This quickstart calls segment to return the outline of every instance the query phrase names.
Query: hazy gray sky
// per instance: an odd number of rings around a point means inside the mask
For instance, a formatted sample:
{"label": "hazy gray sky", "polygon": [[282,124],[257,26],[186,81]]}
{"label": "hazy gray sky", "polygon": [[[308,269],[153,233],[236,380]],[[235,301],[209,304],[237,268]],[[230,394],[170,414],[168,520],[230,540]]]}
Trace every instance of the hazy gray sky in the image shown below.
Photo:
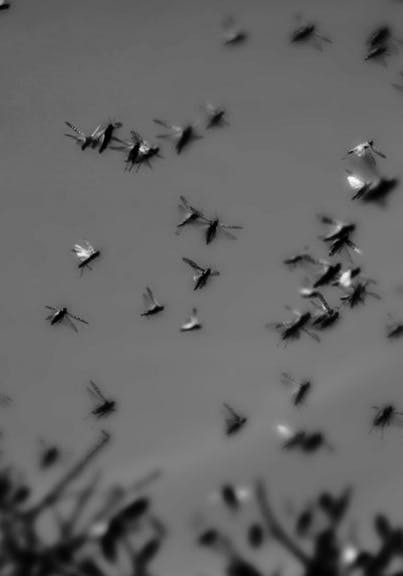
{"label": "hazy gray sky", "polygon": [[[1,162],[0,259],[2,263],[0,377],[2,389],[15,398],[15,406],[1,416],[11,454],[29,471],[34,467],[34,449],[39,435],[57,441],[75,455],[96,436],[97,424],[84,419],[91,407],[84,387],[91,377],[120,402],[120,412],[109,422],[116,441],[102,462],[108,477],[128,478],[161,463],[167,474],[159,488],[161,509],[178,525],[178,534],[163,573],[169,576],[189,568],[189,537],[182,526],[218,479],[247,480],[264,471],[279,502],[289,495],[301,500],[317,486],[356,483],[363,487],[356,509],[377,507],[396,510],[395,497],[401,486],[403,467],[395,452],[401,448],[402,434],[396,429],[383,440],[368,434],[371,405],[389,400],[403,405],[401,343],[389,345],[384,338],[384,321],[388,310],[403,317],[403,306],[393,289],[403,278],[400,264],[403,205],[399,189],[387,209],[351,204],[345,184],[342,157],[347,148],[373,136],[389,158],[382,164],[387,175],[400,176],[403,102],[388,84],[395,79],[402,59],[395,55],[387,68],[362,62],[365,36],[378,22],[402,20],[400,4],[376,0],[303,1],[89,0],[80,3],[57,0],[18,0],[0,19],[1,77]],[[263,329],[266,321],[285,318],[284,304],[298,305],[298,276],[282,269],[281,259],[307,244],[321,250],[315,213],[321,210],[360,221],[357,241],[364,251],[362,262],[366,272],[378,279],[384,300],[346,313],[340,326],[324,336],[321,345],[304,339],[281,350],[274,335]],[[64,135],[66,119],[88,130],[110,117],[123,121],[122,136],[134,128],[152,140],[158,131],[151,121],[156,116],[177,123],[196,120],[205,99],[228,107],[231,127],[211,133],[178,158],[167,143],[153,171],[123,172],[123,157],[117,152],[83,152]],[[298,425],[325,426],[338,449],[335,455],[319,457],[310,463],[279,452],[271,427],[282,419]],[[196,229],[175,236],[178,195],[185,194],[195,205],[245,227],[237,241],[221,239],[206,247]],[[297,11],[319,22],[323,31],[335,41],[322,52],[289,46],[287,40]],[[313,401],[296,415],[278,378],[283,369],[315,379]],[[232,12],[251,33],[251,42],[241,48],[227,51],[220,46],[220,19]],[[231,401],[250,416],[250,424],[238,441],[223,438],[220,402]],[[64,327],[50,328],[45,319],[45,305],[66,305],[91,323],[77,334]],[[103,249],[103,258],[81,279],[69,249],[84,238]],[[182,255],[216,266],[222,272],[205,291],[193,293],[191,276]],[[141,292],[150,283],[167,310],[158,318],[141,319]],[[194,334],[180,334],[178,328],[195,304],[206,329]],[[204,573],[209,555],[195,551],[191,574]]]}

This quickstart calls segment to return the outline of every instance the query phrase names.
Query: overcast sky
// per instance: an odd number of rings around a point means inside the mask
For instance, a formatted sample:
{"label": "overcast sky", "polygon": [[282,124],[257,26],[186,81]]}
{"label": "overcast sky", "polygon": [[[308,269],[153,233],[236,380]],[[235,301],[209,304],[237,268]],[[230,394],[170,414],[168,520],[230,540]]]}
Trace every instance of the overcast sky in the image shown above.
{"label": "overcast sky", "polygon": [[[15,399],[14,406],[0,415],[10,453],[23,468],[35,474],[35,450],[39,436],[61,443],[72,458],[96,438],[98,424],[85,418],[92,406],[84,388],[91,378],[119,401],[119,412],[109,421],[115,442],[102,461],[106,477],[128,479],[161,464],[166,474],[158,489],[161,508],[178,529],[163,571],[168,576],[185,571],[193,576],[207,571],[209,556],[193,550],[186,526],[190,516],[217,481],[235,478],[244,482],[264,471],[280,508],[287,495],[300,502],[318,486],[342,486],[351,481],[362,488],[356,510],[401,508],[402,459],[394,457],[402,445],[402,432],[396,428],[382,440],[368,431],[372,405],[390,401],[403,406],[401,345],[385,342],[384,327],[387,311],[403,318],[403,303],[394,290],[403,279],[401,252],[403,204],[399,188],[386,209],[352,204],[344,181],[344,151],[364,139],[374,138],[388,158],[381,165],[386,175],[400,177],[403,101],[389,84],[396,80],[402,57],[394,55],[387,67],[363,62],[364,40],[375,24],[403,20],[400,3],[372,0],[248,0],[130,0],[70,2],[59,0],[18,0],[0,19],[1,78],[0,107],[1,208],[0,213],[0,259],[2,266],[0,317],[0,388]],[[284,349],[277,347],[277,337],[263,328],[266,321],[286,318],[285,305],[299,306],[297,287],[303,275],[282,269],[281,259],[308,245],[323,257],[315,213],[323,211],[359,222],[357,241],[364,253],[360,261],[367,274],[378,279],[383,302],[369,301],[365,308],[343,312],[343,321],[318,344],[305,338]],[[88,130],[110,118],[123,121],[122,136],[134,128],[152,141],[159,131],[151,119],[161,117],[175,123],[196,121],[205,100],[228,107],[230,127],[209,133],[179,158],[166,141],[153,170],[125,173],[121,153],[83,151],[64,135],[66,119]],[[295,425],[324,426],[337,448],[336,454],[320,456],[311,463],[279,452],[272,426],[283,420]],[[180,193],[206,211],[245,228],[234,241],[223,238],[205,247],[198,229],[175,235]],[[335,41],[322,52],[288,45],[288,37],[298,11],[320,23],[323,32]],[[278,377],[283,369],[314,380],[315,388],[310,404],[296,414]],[[232,50],[220,46],[220,20],[231,12],[251,33],[250,43]],[[251,418],[240,439],[226,440],[219,407],[224,400],[234,404]],[[44,306],[67,306],[90,322],[77,334],[65,327],[49,327]],[[191,274],[182,259],[183,255],[218,268],[222,272],[205,290],[193,293]],[[104,253],[92,270],[80,277],[70,248],[86,238]],[[161,316],[141,319],[143,288],[150,283],[166,309]],[[205,329],[199,333],[181,334],[177,329],[196,305]],[[329,300],[336,305],[337,292],[330,292]]]}

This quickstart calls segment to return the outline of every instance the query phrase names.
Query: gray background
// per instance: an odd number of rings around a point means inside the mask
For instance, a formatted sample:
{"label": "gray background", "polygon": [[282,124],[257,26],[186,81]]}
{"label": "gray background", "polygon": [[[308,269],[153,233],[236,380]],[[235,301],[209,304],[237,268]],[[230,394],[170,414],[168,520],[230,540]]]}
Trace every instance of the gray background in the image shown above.
{"label": "gray background", "polygon": [[[389,158],[381,164],[388,176],[400,175],[403,102],[390,86],[399,68],[399,55],[392,58],[387,68],[362,62],[365,36],[376,23],[401,21],[402,7],[378,0],[298,1],[94,0],[71,2],[56,0],[19,0],[0,20],[1,73],[0,110],[1,203],[0,216],[0,260],[2,264],[0,316],[0,388],[15,398],[14,408],[0,413],[9,452],[34,478],[36,441],[42,436],[61,443],[72,458],[96,438],[97,424],[85,418],[91,406],[84,387],[91,377],[120,402],[120,412],[109,422],[116,441],[102,461],[106,479],[129,479],[161,464],[166,476],[156,489],[160,509],[176,529],[164,561],[164,574],[208,572],[210,556],[193,548],[187,522],[217,482],[229,478],[245,482],[264,470],[280,510],[286,496],[301,501],[319,486],[339,487],[350,481],[361,487],[355,508],[361,517],[374,508],[389,510],[397,517],[401,511],[402,433],[396,428],[382,440],[369,432],[370,406],[387,400],[403,406],[401,344],[388,345],[383,332],[386,312],[403,313],[395,287],[402,281],[401,260],[402,198],[399,190],[390,200],[389,209],[351,204],[344,180],[342,156],[347,148],[372,136]],[[277,337],[264,329],[264,322],[285,317],[284,304],[298,305],[298,276],[282,268],[281,259],[307,244],[322,249],[315,239],[321,230],[313,215],[321,210],[360,221],[357,240],[364,253],[361,260],[368,274],[378,279],[384,300],[344,314],[341,325],[324,336],[320,346],[306,338],[284,349],[277,347]],[[158,131],[151,120],[158,116],[177,123],[198,119],[200,104],[207,99],[228,107],[231,127],[211,133],[178,158],[167,143],[153,171],[125,174],[120,153],[83,152],[63,135],[67,119],[88,130],[111,116],[124,122],[123,136],[133,127],[151,140]],[[175,236],[178,194],[184,194],[197,205],[245,227],[236,243],[222,238],[210,246],[203,245],[197,229]],[[280,453],[272,427],[279,421],[325,427],[338,452],[308,461]],[[287,44],[297,10],[316,20],[334,41],[323,53]],[[308,406],[296,414],[278,378],[283,368],[314,379],[317,388]],[[227,51],[220,46],[220,19],[232,12],[251,33],[250,44]],[[77,334],[64,327],[50,328],[45,320],[44,305],[66,305],[91,323]],[[250,415],[250,426],[234,441],[223,438],[220,402],[229,401]],[[217,266],[222,273],[204,292],[192,293],[191,274],[180,257],[186,256]],[[103,259],[80,279],[70,247],[84,238],[103,249]],[[142,290],[149,282],[167,310],[151,320],[140,318]],[[180,334],[178,328],[195,304],[206,329],[198,334]]]}

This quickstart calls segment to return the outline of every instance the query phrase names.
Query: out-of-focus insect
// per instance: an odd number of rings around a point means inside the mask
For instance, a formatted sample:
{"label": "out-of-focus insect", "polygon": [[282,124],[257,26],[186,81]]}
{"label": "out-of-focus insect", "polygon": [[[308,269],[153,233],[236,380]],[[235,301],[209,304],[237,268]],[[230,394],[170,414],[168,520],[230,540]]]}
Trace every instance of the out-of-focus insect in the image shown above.
{"label": "out-of-focus insect", "polygon": [[328,261],[324,259],[320,259],[317,264],[322,267],[322,271],[316,278],[312,284],[313,288],[318,288],[322,286],[325,286],[331,283],[339,274],[342,266],[341,263],[337,263],[333,264]]}
{"label": "out-of-focus insect", "polygon": [[214,505],[223,503],[231,511],[238,511],[241,507],[244,504],[251,501],[253,497],[252,489],[249,486],[235,485],[227,483],[221,486],[219,490],[215,490],[208,495],[208,501]]}
{"label": "out-of-focus insect", "polygon": [[318,25],[312,22],[306,22],[301,25],[301,15],[297,15],[298,26],[292,30],[290,37],[290,42],[294,44],[301,44],[303,43],[310,44],[317,49],[321,51],[323,50],[324,43],[332,43],[331,39],[323,35],[319,30]]}
{"label": "out-of-focus insect", "polygon": [[114,136],[116,131],[124,125],[118,121],[110,121],[103,126],[98,137],[99,143],[100,141],[100,146],[98,151],[100,154],[105,151],[111,142]]}
{"label": "out-of-focus insect", "polygon": [[204,217],[201,219],[201,223],[206,225],[205,238],[206,244],[210,244],[217,236],[218,233],[223,233],[228,237],[232,239],[236,239],[236,236],[229,231],[232,230],[239,230],[243,229],[243,226],[237,225],[227,225],[221,222],[220,218],[208,219]]}
{"label": "out-of-focus insect", "polygon": [[353,155],[363,160],[367,164],[369,168],[374,169],[376,165],[376,160],[374,154],[384,159],[387,157],[381,150],[375,148],[375,140],[369,140],[360,143],[351,149],[347,151],[346,156],[350,156]]}
{"label": "out-of-focus insect", "polygon": [[249,36],[248,32],[243,28],[238,25],[236,20],[234,16],[230,15],[222,19],[221,24],[223,30],[222,39],[222,44],[225,46],[237,46],[242,44],[246,42]]}
{"label": "out-of-focus insect", "polygon": [[328,441],[325,435],[320,431],[293,430],[292,428],[285,424],[278,424],[276,427],[277,434],[284,440],[282,447],[284,449],[298,449],[307,454],[314,453],[323,448],[327,449],[329,451],[333,451],[333,446]]}
{"label": "out-of-focus insect", "polygon": [[194,307],[192,310],[190,317],[181,325],[180,330],[180,331],[185,332],[199,330],[203,327],[199,320],[197,314],[197,309]]}
{"label": "out-of-focus insect", "polygon": [[0,407],[5,408],[9,407],[13,403],[13,399],[8,395],[0,392]]}
{"label": "out-of-focus insect", "polygon": [[223,407],[225,420],[225,432],[227,436],[233,435],[237,433],[244,427],[248,420],[246,416],[240,413],[233,408],[227,403],[223,403]]}
{"label": "out-of-focus insect", "polygon": [[402,41],[393,36],[391,28],[387,25],[380,25],[371,32],[366,41],[367,52],[365,60],[375,59],[379,59],[388,55],[397,50],[398,45],[402,43]]}
{"label": "out-of-focus insect", "polygon": [[61,452],[59,448],[56,444],[49,443],[42,439],[40,439],[39,467],[43,470],[49,469],[59,462],[61,456]]}
{"label": "out-of-focus insect", "polygon": [[11,5],[10,2],[9,2],[5,0],[0,0],[0,10],[4,10],[9,9]]}
{"label": "out-of-focus insect", "polygon": [[147,286],[143,296],[144,303],[145,307],[145,311],[140,315],[145,317],[155,315],[163,311],[165,306],[160,304],[156,299],[153,294],[151,288]]}
{"label": "out-of-focus insect", "polygon": [[319,337],[308,329],[312,316],[310,311],[302,312],[298,310],[291,309],[292,313],[297,317],[293,320],[289,320],[280,322],[271,322],[266,324],[266,328],[273,329],[280,334],[281,341],[285,343],[289,340],[295,340],[300,338],[302,332],[306,333],[313,339],[318,342],[321,341]]}
{"label": "out-of-focus insect", "polygon": [[397,417],[403,417],[403,412],[398,412],[393,404],[385,404],[381,406],[373,406],[372,408],[376,411],[375,415],[372,420],[372,428],[380,428],[382,433],[385,428],[390,426],[395,423],[395,424],[402,423]]}
{"label": "out-of-focus insect", "polygon": [[179,210],[183,213],[182,219],[177,226],[178,230],[186,226],[191,224],[200,223],[201,218],[203,221],[205,218],[202,212],[198,209],[191,205],[185,197],[182,194],[180,197],[180,202],[178,205]]}
{"label": "out-of-focus insect", "polygon": [[75,254],[79,261],[78,268],[83,272],[86,267],[92,270],[90,264],[102,255],[100,250],[95,248],[87,241],[82,245],[78,244],[74,244],[72,251]]}
{"label": "out-of-focus insect", "polygon": [[131,140],[123,140],[114,136],[111,140],[118,142],[119,145],[111,145],[110,148],[117,150],[122,150],[127,152],[127,155],[125,159],[125,171],[131,171],[135,166],[137,172],[144,163],[150,168],[152,168],[151,160],[156,157],[161,158],[160,151],[160,147],[151,144],[147,141],[136,131],[131,130]]}
{"label": "out-of-focus insect", "polygon": [[290,268],[295,268],[299,266],[303,267],[307,265],[317,265],[318,260],[309,253],[307,252],[300,252],[290,257],[283,259],[283,264]]}
{"label": "out-of-focus insect", "polygon": [[312,388],[312,384],[310,380],[304,380],[298,381],[291,375],[287,372],[282,372],[281,377],[281,382],[287,386],[293,388],[292,398],[294,406],[298,406],[304,403]]}
{"label": "out-of-focus insect", "polygon": [[215,106],[208,102],[201,107],[205,114],[206,118],[206,129],[210,129],[215,128],[226,126],[229,124],[227,120],[227,114],[225,108],[219,106]]}
{"label": "out-of-focus insect", "polygon": [[102,124],[98,125],[96,129],[90,134],[86,134],[80,129],[69,121],[65,121],[65,123],[72,131],[73,129],[74,134],[65,133],[65,136],[72,138],[81,146],[81,150],[85,151],[84,150],[89,147],[96,148],[99,143],[100,138],[102,134],[103,128]]}
{"label": "out-of-focus insect", "polygon": [[320,222],[330,227],[330,228],[327,234],[318,237],[325,242],[331,242],[345,237],[350,235],[355,232],[356,228],[356,224],[352,222],[345,222],[341,220],[336,219],[331,216],[327,214],[318,214],[317,216]]}
{"label": "out-of-focus insect", "polygon": [[50,306],[44,306],[53,312],[49,315],[48,315],[46,319],[49,320],[51,325],[54,325],[58,323],[64,323],[68,325],[76,332],[78,332],[77,328],[73,322],[72,319],[88,325],[88,321],[87,321],[80,317],[76,316],[72,314],[68,311],[67,307],[57,308]]}
{"label": "out-of-focus insect", "polygon": [[353,308],[360,304],[364,304],[368,296],[376,299],[381,301],[381,296],[375,292],[374,292],[367,287],[376,283],[376,281],[372,279],[362,279],[364,280],[357,281],[352,284],[351,288],[346,290],[346,294],[344,294],[341,298],[342,303],[347,304],[351,308]]}
{"label": "out-of-focus insect", "polygon": [[182,126],[169,124],[165,121],[160,119],[154,119],[153,122],[159,125],[170,131],[170,133],[166,134],[161,134],[157,135],[158,138],[165,139],[171,139],[175,144],[175,148],[178,155],[193,142],[197,140],[201,139],[201,137],[198,133],[194,124],[186,124]]}
{"label": "out-of-focus insect", "polygon": [[374,184],[373,182],[365,180],[357,174],[353,174],[350,170],[346,170],[347,177],[347,181],[349,185],[354,192],[351,198],[353,200],[360,199],[366,196],[371,190]]}
{"label": "out-of-focus insect", "polygon": [[192,269],[197,272],[193,275],[194,285],[194,290],[203,289],[201,288],[205,287],[210,278],[216,276],[220,275],[220,271],[214,270],[210,267],[203,267],[198,264],[193,260],[183,256],[182,260],[189,265]]}
{"label": "out-of-focus insect", "polygon": [[386,331],[386,335],[388,339],[395,339],[400,338],[403,334],[403,321],[401,321],[394,319],[392,315],[388,314],[387,318]]}
{"label": "out-of-focus insect", "polygon": [[379,62],[384,65],[386,64],[386,57],[391,55],[391,51],[389,45],[381,44],[383,45],[376,46],[368,50],[364,58],[364,61],[375,61]]}
{"label": "out-of-focus insect", "polygon": [[355,267],[341,270],[339,275],[337,279],[332,283],[333,286],[337,286],[341,288],[349,288],[353,285],[353,281],[361,272],[361,267]]}
{"label": "out-of-focus insect", "polygon": [[98,418],[106,417],[117,409],[117,402],[113,399],[104,397],[105,396],[99,387],[94,381],[90,380],[90,384],[87,389],[91,397],[96,401],[96,405],[90,414]]}

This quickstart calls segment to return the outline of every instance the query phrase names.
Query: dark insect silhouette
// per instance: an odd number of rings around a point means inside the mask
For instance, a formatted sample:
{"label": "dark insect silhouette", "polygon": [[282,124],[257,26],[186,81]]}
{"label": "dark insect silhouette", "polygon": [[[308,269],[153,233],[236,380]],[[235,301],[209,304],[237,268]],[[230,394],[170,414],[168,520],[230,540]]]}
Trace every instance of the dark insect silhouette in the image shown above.
{"label": "dark insect silhouette", "polygon": [[222,30],[223,28],[222,42],[224,46],[237,46],[245,43],[249,36],[248,32],[243,28],[238,25],[234,16],[226,16],[222,21]]}
{"label": "dark insect silhouette", "polygon": [[307,265],[316,265],[318,261],[317,259],[307,252],[301,252],[287,258],[283,259],[283,264],[290,268],[295,268],[300,266],[303,267]]}
{"label": "dark insect silhouette", "polygon": [[101,253],[99,249],[94,248],[87,240],[84,244],[85,245],[75,244],[72,251],[76,256],[79,261],[78,268],[83,272],[86,267],[92,270],[91,263],[100,257]]}
{"label": "dark insect silhouette", "polygon": [[171,125],[163,120],[159,119],[154,119],[154,122],[170,131],[170,133],[166,134],[160,134],[157,136],[158,138],[167,139],[173,140],[175,144],[175,148],[178,155],[193,142],[197,140],[201,139],[201,137],[196,130],[195,125],[190,124],[186,124],[182,126],[176,125]]}
{"label": "dark insect silhouette", "polygon": [[60,461],[61,457],[61,452],[59,448],[56,444],[46,442],[41,438],[40,442],[39,465],[42,470],[46,470],[52,467]]}
{"label": "dark insect silhouette", "polygon": [[117,402],[114,400],[105,396],[99,387],[94,381],[90,380],[90,385],[86,387],[88,391],[93,400],[95,400],[96,404],[95,408],[89,413],[99,419],[107,416],[116,410],[117,406]]}
{"label": "dark insect silhouette", "polygon": [[390,313],[389,315],[388,313],[388,319],[386,327],[386,334],[388,339],[397,339],[403,336],[403,321],[395,320]]}
{"label": "dark insect silhouette", "polygon": [[155,315],[161,312],[166,308],[162,305],[156,300],[150,287],[147,286],[144,295],[143,293],[143,298],[145,307],[145,311],[140,315],[145,317]]}
{"label": "dark insect silhouette", "polygon": [[326,214],[319,214],[318,217],[320,222],[330,227],[330,228],[327,234],[319,236],[324,242],[329,244],[329,256],[333,256],[334,254],[338,253],[344,249],[348,252],[349,247],[350,248],[361,255],[361,251],[351,239],[351,235],[356,231],[356,224],[351,222],[344,222],[334,218]]}
{"label": "dark insect silhouette", "polygon": [[285,424],[278,424],[276,427],[276,432],[284,441],[282,445],[282,448],[287,450],[296,449],[308,454],[314,453],[323,448],[333,452],[333,447],[328,441],[325,435],[320,431],[295,430]]}
{"label": "dark insect silhouette", "polygon": [[205,237],[205,241],[207,245],[211,243],[217,236],[218,233],[223,233],[228,237],[232,239],[237,239],[229,230],[239,230],[243,229],[243,226],[237,225],[227,225],[221,222],[219,218],[209,219],[202,217],[201,219],[201,223],[206,225]]}
{"label": "dark insect silhouette", "polygon": [[393,404],[385,404],[381,406],[373,406],[373,410],[377,411],[376,412],[372,420],[372,428],[379,428],[382,432],[385,428],[390,426],[394,423],[403,424],[397,417],[403,416],[403,412],[398,412]]}
{"label": "dark insect silhouette", "polygon": [[330,307],[328,303],[321,292],[315,289],[309,288],[301,288],[299,292],[302,297],[305,298],[310,299],[312,303],[318,310],[312,315],[311,324],[312,328],[323,330],[333,325],[339,320],[340,316],[338,309]]}
{"label": "dark insect silhouette", "polygon": [[49,315],[48,315],[46,319],[49,320],[51,325],[54,325],[60,323],[64,323],[72,328],[75,332],[79,332],[72,320],[75,320],[88,325],[88,321],[87,321],[80,317],[72,314],[68,311],[67,307],[57,308],[50,306],[44,306],[53,312]]}
{"label": "dark insect silhouette", "polygon": [[218,128],[221,127],[228,126],[227,115],[225,108],[217,106],[215,106],[210,103],[207,103],[202,106],[202,110],[203,110],[206,116],[206,129]]}
{"label": "dark insect silhouette", "polygon": [[212,269],[211,267],[203,267],[198,264],[194,261],[186,257],[183,257],[182,260],[190,266],[196,272],[193,276],[194,284],[194,290],[203,289],[201,288],[205,287],[211,277],[218,276],[220,272]]}
{"label": "dark insect silhouette", "polygon": [[147,167],[152,168],[151,160],[157,157],[161,158],[160,151],[160,147],[151,144],[146,140],[136,131],[131,130],[131,140],[123,140],[114,136],[111,140],[118,142],[119,145],[111,145],[110,148],[117,150],[122,150],[127,152],[127,155],[125,159],[125,170],[130,172],[135,166],[137,172],[144,163]]}
{"label": "dark insect silhouette", "polygon": [[237,433],[244,427],[248,420],[247,417],[233,409],[229,404],[223,402],[223,407],[225,419],[225,432],[227,436],[233,435]]}
{"label": "dark insect silhouette", "polygon": [[381,296],[375,292],[367,288],[371,285],[376,284],[376,281],[371,279],[366,279],[364,280],[360,280],[353,283],[350,289],[347,289],[345,294],[341,297],[341,301],[345,304],[349,305],[351,309],[357,306],[357,305],[364,304],[367,298],[370,297],[380,300]]}
{"label": "dark insect silhouette", "polygon": [[10,2],[9,2],[5,0],[1,0],[0,3],[0,10],[5,10],[9,9],[11,5]]}
{"label": "dark insect silhouette", "polygon": [[[323,50],[324,43],[331,43],[332,41],[328,37],[323,35],[319,30],[318,25],[312,22],[307,22],[303,24],[298,24],[296,28],[293,29],[290,36],[290,42],[294,44],[310,44],[314,47],[319,50]],[[300,23],[301,19],[300,14],[297,19]]]}
{"label": "dark insect silhouette", "polygon": [[98,137],[99,143],[100,141],[100,146],[98,151],[101,155],[107,148],[111,142],[115,134],[116,130],[122,127],[122,123],[117,121],[118,122],[109,122],[103,126]]}
{"label": "dark insect silhouette", "polygon": [[65,133],[65,136],[72,138],[80,145],[83,151],[89,147],[94,148],[98,146],[100,138],[102,134],[103,128],[102,124],[98,125],[96,129],[90,134],[86,134],[80,129],[76,126],[70,122],[66,121],[65,123],[72,131],[73,129],[74,134]]}
{"label": "dark insect silhouette", "polygon": [[318,275],[312,284],[313,288],[318,288],[330,284],[338,276],[340,272],[342,267],[341,263],[332,264],[326,260],[322,259],[317,262],[322,268],[322,272]]}
{"label": "dark insect silhouette", "polygon": [[312,384],[310,380],[306,380],[296,381],[294,377],[287,372],[282,372],[281,377],[281,382],[287,386],[293,389],[292,397],[293,403],[296,406],[302,405],[304,403],[312,389]]}
{"label": "dark insect silhouette", "polygon": [[300,338],[302,331],[308,335],[313,339],[319,343],[320,339],[315,333],[310,332],[308,328],[312,318],[312,314],[308,311],[304,312],[300,312],[299,310],[291,310],[296,317],[294,320],[267,323],[266,328],[277,331],[280,335],[281,341],[285,343],[289,340],[295,340]]}

